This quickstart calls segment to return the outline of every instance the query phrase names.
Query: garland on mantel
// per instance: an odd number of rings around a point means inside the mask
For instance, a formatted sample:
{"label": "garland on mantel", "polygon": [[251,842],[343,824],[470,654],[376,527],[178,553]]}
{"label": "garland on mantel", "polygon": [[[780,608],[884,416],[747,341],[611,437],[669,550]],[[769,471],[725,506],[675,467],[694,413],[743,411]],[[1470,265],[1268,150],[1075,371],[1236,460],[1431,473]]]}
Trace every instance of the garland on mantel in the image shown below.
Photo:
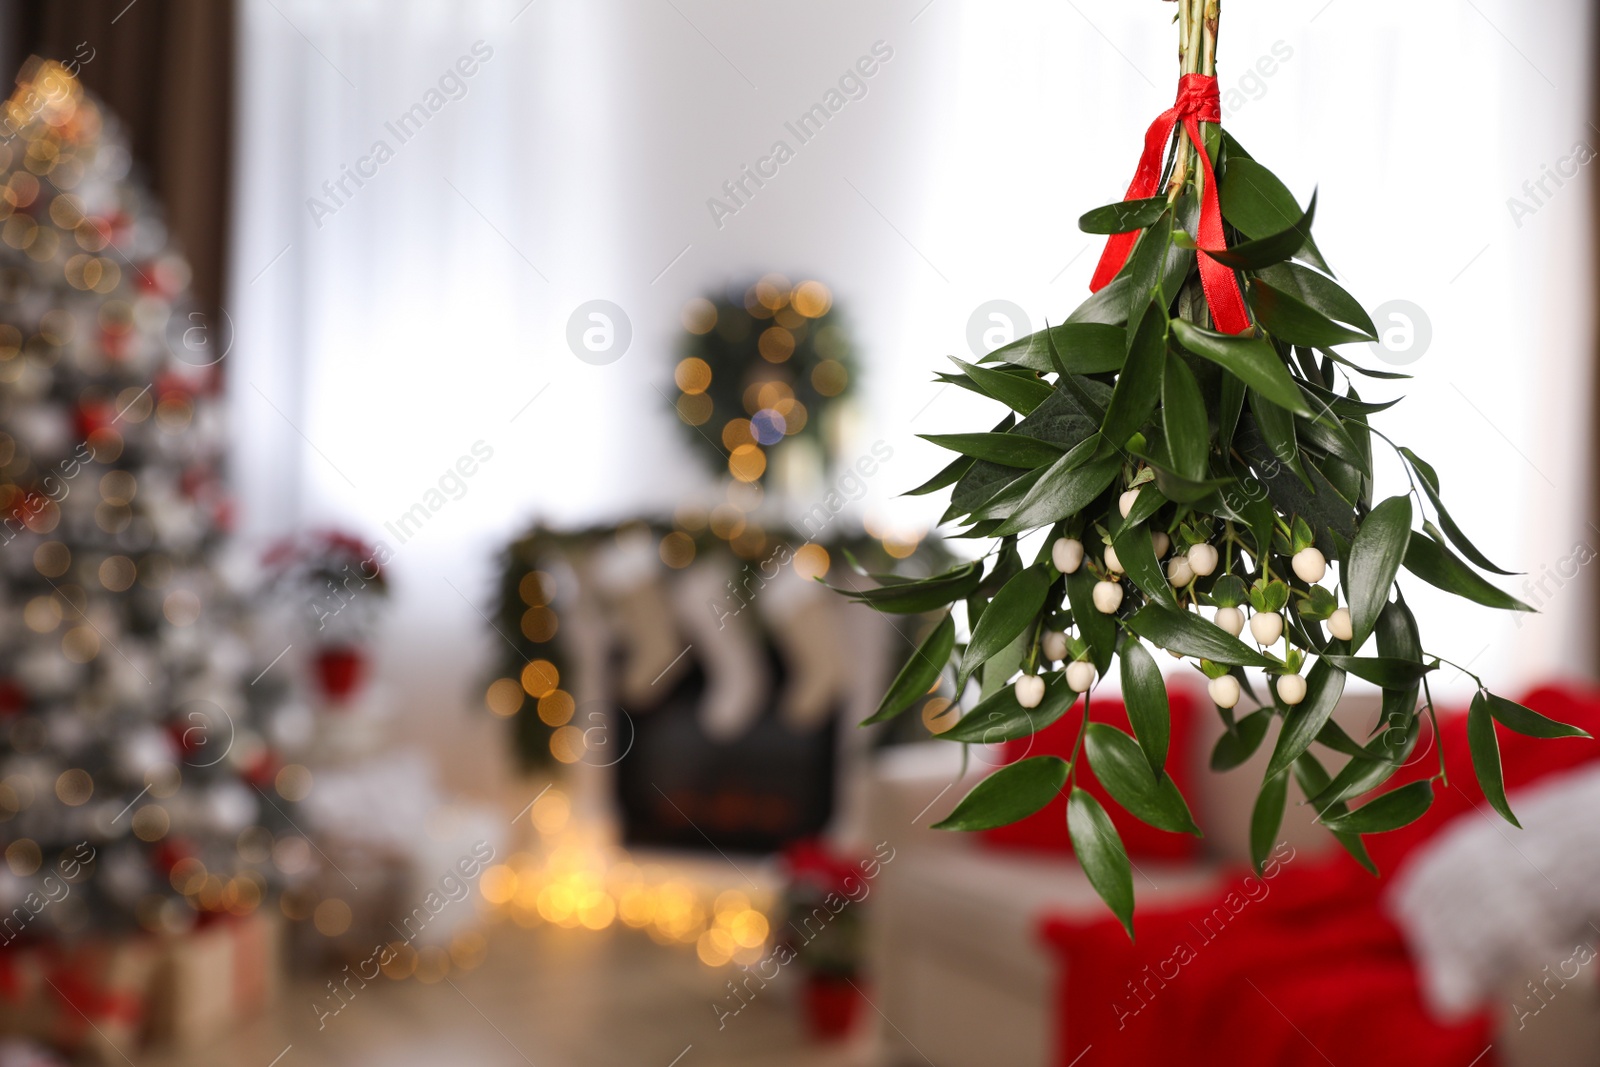
{"label": "garland on mantel", "polygon": [[[998,349],[979,365],[961,365],[965,386],[1011,409],[989,432],[929,436],[959,457],[912,495],[951,489],[945,521],[966,527],[957,537],[998,539],[988,556],[919,582],[884,576],[878,589],[846,593],[883,612],[914,613],[964,606],[970,638],[962,645],[947,611],[901,671],[870,723],[892,718],[953,674],[957,695],[976,680],[980,699],[942,739],[986,744],[1029,736],[1070,713],[1083,693],[1080,730],[1070,759],[1039,755],[1003,767],[978,784],[937,827],[976,831],[1020,820],[1068,789],[1067,832],[1090,882],[1132,935],[1133,891],[1129,860],[1105,809],[1074,781],[1085,757],[1110,796],[1136,818],[1166,831],[1200,833],[1167,769],[1170,727],[1166,690],[1151,645],[1202,671],[1226,729],[1211,757],[1213,770],[1237,768],[1261,746],[1272,718],[1283,720],[1251,818],[1251,848],[1258,871],[1278,837],[1292,775],[1340,845],[1376,874],[1362,837],[1406,826],[1429,810],[1436,781],[1447,785],[1442,752],[1435,776],[1374,795],[1408,760],[1434,707],[1427,676],[1447,660],[1426,651],[1396,578],[1401,571],[1482,606],[1531,611],[1478,573],[1504,574],[1451,521],[1434,468],[1369,424],[1391,404],[1364,401],[1354,379],[1407,377],[1357,365],[1336,348],[1376,340],[1371,317],[1335,280],[1311,235],[1316,198],[1303,210],[1284,184],[1221,129],[1215,69],[1219,0],[1177,0],[1181,72],[1177,102],[1152,125],[1128,198],[1082,216],[1083,231],[1110,236],[1088,299],[1063,322]],[[1583,734],[1490,692],[1478,683],[1467,727],[1475,774],[1490,805],[1515,825],[1502,780],[1496,725],[1541,738]],[[1382,687],[1381,729],[1363,743],[1330,719],[1350,676]],[[1089,720],[1090,692],[1117,661],[1133,734]],[[1410,482],[1410,492],[1373,502],[1373,439],[1397,451]],[[1336,775],[1325,770],[1312,745],[1351,757]],[[1019,554],[1019,539],[1048,532],[1031,564]],[[1265,672],[1265,696],[1251,687],[1246,667]],[[1338,582],[1325,584],[1330,559],[1338,563]],[[1240,715],[1241,693],[1258,706]]]}

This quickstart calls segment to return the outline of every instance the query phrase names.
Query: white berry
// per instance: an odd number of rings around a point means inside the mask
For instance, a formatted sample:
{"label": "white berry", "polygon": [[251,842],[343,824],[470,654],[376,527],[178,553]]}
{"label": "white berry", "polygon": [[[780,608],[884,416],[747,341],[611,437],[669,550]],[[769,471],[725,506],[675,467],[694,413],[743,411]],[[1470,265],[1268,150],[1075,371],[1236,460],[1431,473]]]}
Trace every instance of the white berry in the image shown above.
{"label": "white berry", "polygon": [[1244,615],[1237,607],[1225,606],[1217,609],[1214,619],[1215,624],[1236,638],[1241,633],[1245,623]]}
{"label": "white berry", "polygon": [[1282,635],[1284,624],[1282,616],[1276,612],[1258,612],[1250,618],[1250,628],[1253,636],[1259,645],[1265,647],[1276,643]]}
{"label": "white berry", "polygon": [[1301,675],[1284,675],[1278,679],[1276,688],[1278,697],[1285,705],[1292,706],[1297,705],[1303,701],[1307,692],[1307,682]]}
{"label": "white berry", "polygon": [[1350,641],[1353,637],[1353,627],[1349,609],[1341,607],[1335,610],[1327,620],[1327,627],[1331,636],[1339,640]]}
{"label": "white berry", "polygon": [[1119,608],[1123,599],[1123,590],[1119,582],[1113,581],[1101,581],[1096,583],[1093,590],[1093,602],[1097,610],[1104,614],[1112,614]]}
{"label": "white berry", "polygon": [[1167,567],[1167,576],[1170,584],[1178,588],[1187,587],[1194,579],[1195,575],[1187,558],[1179,555],[1169,561]]}
{"label": "white berry", "polygon": [[1167,533],[1160,531],[1152,531],[1151,536],[1152,546],[1155,555],[1158,559],[1166,554],[1170,546],[1170,538]]}
{"label": "white berry", "polygon": [[1230,675],[1226,675],[1211,680],[1208,685],[1208,694],[1217,706],[1226,709],[1232,709],[1238,702],[1241,694],[1240,685],[1237,679]]}
{"label": "white berry", "polygon": [[1306,547],[1292,557],[1291,565],[1295,575],[1308,584],[1317,584],[1325,576],[1327,567],[1325,555],[1315,547]]}
{"label": "white berry", "polygon": [[1061,661],[1067,657],[1068,644],[1066,635],[1062,632],[1046,630],[1041,641],[1041,649],[1046,659],[1052,661]]}
{"label": "white berry", "polygon": [[1139,496],[1140,490],[1136,488],[1130,489],[1121,494],[1119,501],[1119,510],[1122,517],[1126,518],[1133,508]]}
{"label": "white berry", "polygon": [[1190,568],[1196,576],[1203,577],[1208,576],[1214,572],[1218,563],[1218,553],[1215,547],[1209,544],[1197,544],[1190,548],[1187,556]]}
{"label": "white berry", "polygon": [[1108,570],[1120,574],[1125,572],[1125,569],[1120,562],[1120,560],[1113,546],[1106,544],[1103,557],[1105,566]]}
{"label": "white berry", "polygon": [[1075,573],[1081,565],[1085,554],[1083,543],[1075,538],[1058,538],[1052,546],[1052,561],[1057,570],[1065,575]]}
{"label": "white berry", "polygon": [[1015,681],[1014,692],[1018,703],[1022,708],[1031,709],[1039,706],[1045,694],[1046,686],[1044,679],[1037,675],[1030,675],[1026,674]]}
{"label": "white berry", "polygon": [[1096,677],[1096,670],[1093,664],[1085,661],[1075,661],[1067,666],[1065,674],[1068,686],[1072,691],[1080,693],[1089,690],[1094,684]]}

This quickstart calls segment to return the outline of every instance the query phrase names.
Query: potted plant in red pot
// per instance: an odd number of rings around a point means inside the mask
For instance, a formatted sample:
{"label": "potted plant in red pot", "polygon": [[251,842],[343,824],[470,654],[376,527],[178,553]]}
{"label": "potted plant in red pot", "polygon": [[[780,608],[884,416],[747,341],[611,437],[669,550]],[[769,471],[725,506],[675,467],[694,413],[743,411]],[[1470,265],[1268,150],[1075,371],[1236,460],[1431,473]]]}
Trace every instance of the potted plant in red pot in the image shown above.
{"label": "potted plant in red pot", "polygon": [[807,1033],[817,1041],[835,1041],[848,1037],[860,1017],[865,998],[860,987],[864,931],[860,871],[856,864],[839,856],[821,841],[809,840],[793,844],[783,853],[786,872],[784,943],[803,974],[802,1002]]}

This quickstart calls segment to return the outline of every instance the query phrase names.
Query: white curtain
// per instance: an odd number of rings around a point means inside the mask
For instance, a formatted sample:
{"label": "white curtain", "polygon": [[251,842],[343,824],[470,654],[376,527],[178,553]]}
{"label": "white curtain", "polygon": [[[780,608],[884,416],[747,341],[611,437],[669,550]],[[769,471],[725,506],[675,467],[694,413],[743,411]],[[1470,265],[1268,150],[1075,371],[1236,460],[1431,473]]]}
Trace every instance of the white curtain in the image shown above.
{"label": "white curtain", "polygon": [[[246,531],[257,534],[333,520],[380,537],[480,440],[494,453],[396,554],[395,668],[407,676],[411,716],[449,724],[474,706],[492,551],[530,518],[576,523],[663,512],[705,482],[666,398],[679,308],[692,295],[769,270],[826,279],[849,317],[865,359],[856,449],[883,439],[895,453],[869,485],[863,513],[885,527],[921,527],[938,515],[937,501],[895,498],[943,462],[916,434],[968,428],[994,416],[973,397],[928,383],[946,354],[968,356],[970,319],[997,299],[1015,305],[1035,327],[1061,318],[1081,300],[1099,248],[1074,225],[1080,212],[1119,197],[1132,173],[1144,126],[1171,101],[1176,78],[1171,6],[1151,0],[957,0],[759,6],[724,0],[365,0],[245,0],[232,376]],[[1438,467],[1456,518],[1493,558],[1522,571],[1572,574],[1577,546],[1600,544],[1584,520],[1591,336],[1588,167],[1530,200],[1527,190],[1597,136],[1587,124],[1588,5],[1577,1],[1227,0],[1219,65],[1229,128],[1304,199],[1318,186],[1320,247],[1369,309],[1402,300],[1426,312],[1433,340],[1401,389],[1369,388],[1371,398],[1408,394],[1387,425]],[[1587,571],[1519,592],[1547,610],[1532,622],[1461,610],[1419,588],[1413,595],[1430,646],[1506,689],[1560,671],[1587,647]],[[621,307],[633,334],[627,352],[604,366],[577,359],[565,339],[573,311],[595,299]],[[794,155],[729,216],[708,204],[784,139]],[[420,102],[427,121],[382,164],[361,164],[394,121]],[[848,102],[803,146],[784,126],[841,86]],[[432,111],[428,94],[478,40],[493,52],[446,92]],[[322,189],[347,167],[377,171],[336,206]],[[1401,492],[1399,469],[1385,465],[1379,491]]]}

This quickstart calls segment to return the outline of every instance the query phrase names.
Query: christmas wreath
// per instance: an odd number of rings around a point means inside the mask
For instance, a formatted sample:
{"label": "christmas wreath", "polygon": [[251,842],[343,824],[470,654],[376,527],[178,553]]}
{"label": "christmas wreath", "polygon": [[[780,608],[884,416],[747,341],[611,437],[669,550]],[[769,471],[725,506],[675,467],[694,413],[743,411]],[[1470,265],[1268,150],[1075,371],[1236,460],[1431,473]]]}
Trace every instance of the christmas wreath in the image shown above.
{"label": "christmas wreath", "polygon": [[[961,365],[966,384],[1010,411],[989,431],[930,437],[959,456],[914,494],[951,490],[945,520],[966,527],[956,536],[997,540],[988,556],[919,582],[885,577],[878,589],[843,592],[883,612],[919,613],[962,605],[970,635],[963,644],[947,611],[904,667],[869,723],[895,717],[952,673],[958,695],[976,679],[980,699],[942,739],[990,743],[1029,736],[1070,713],[1083,693],[1080,730],[1070,759],[1042,755],[1006,765],[979,783],[938,827],[974,831],[1020,820],[1067,790],[1067,832],[1088,879],[1132,935],[1133,890],[1128,857],[1104,808],[1074,782],[1082,758],[1128,813],[1163,830],[1200,833],[1167,771],[1169,723],[1165,683],[1149,648],[1160,648],[1201,670],[1226,729],[1211,758],[1214,770],[1235,768],[1262,745],[1272,718],[1283,720],[1251,820],[1251,847],[1258,870],[1277,839],[1292,775],[1339,843],[1371,870],[1362,835],[1391,831],[1423,816],[1444,773],[1378,792],[1414,752],[1424,716],[1435,716],[1428,675],[1446,661],[1426,649],[1400,588],[1400,572],[1485,607],[1532,611],[1482,575],[1503,574],[1451,520],[1433,467],[1372,425],[1389,405],[1361,397],[1356,379],[1406,377],[1361,366],[1337,349],[1376,338],[1369,314],[1334,278],[1311,235],[1316,196],[1303,209],[1283,183],[1221,128],[1215,65],[1219,0],[1176,0],[1182,71],[1176,103],[1152,124],[1127,198],[1082,216],[1082,229],[1109,237],[1086,300],[1061,323],[998,349],[979,365]],[[1583,734],[1496,695],[1478,682],[1467,720],[1472,761],[1486,800],[1514,825],[1502,780],[1497,728],[1548,738]],[[1383,729],[1363,744],[1330,718],[1350,676],[1382,688]],[[1117,662],[1132,733],[1089,721],[1090,692]],[[1374,500],[1374,444],[1397,452],[1410,482],[1408,493]],[[1327,773],[1313,745],[1352,757],[1336,775]],[[1021,557],[1019,539],[1045,533],[1032,562]],[[1246,668],[1265,672],[1264,692],[1253,690]],[[1243,693],[1257,708],[1240,714]]]}
{"label": "christmas wreath", "polygon": [[825,460],[831,452],[826,410],[848,392],[853,376],[853,353],[828,287],[811,279],[792,286],[784,277],[770,273],[746,289],[712,299],[696,297],[681,313],[685,333],[673,379],[680,393],[675,405],[699,452],[710,439],[731,476],[741,482],[758,482],[766,471],[770,454],[793,441],[804,441]]}

